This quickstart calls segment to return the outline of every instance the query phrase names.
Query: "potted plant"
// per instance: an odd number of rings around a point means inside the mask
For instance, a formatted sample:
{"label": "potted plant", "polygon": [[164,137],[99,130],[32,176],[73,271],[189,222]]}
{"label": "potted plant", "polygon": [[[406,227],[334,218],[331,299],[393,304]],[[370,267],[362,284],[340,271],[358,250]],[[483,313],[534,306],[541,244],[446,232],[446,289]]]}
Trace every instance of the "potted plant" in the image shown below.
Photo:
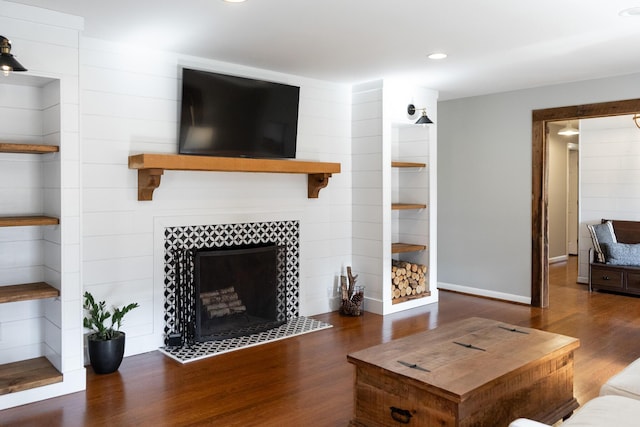
{"label": "potted plant", "polygon": [[[130,311],[139,306],[138,303],[132,303],[120,308],[114,307],[112,311],[107,310],[105,301],[96,302],[91,293],[85,291],[83,307],[85,311],[85,316],[83,322],[84,327],[93,331],[88,336],[88,346],[90,362],[94,370],[98,374],[106,374],[116,371],[119,367],[123,359],[125,342],[125,333],[119,330],[124,316]],[[110,325],[107,326],[108,319],[110,319]]]}

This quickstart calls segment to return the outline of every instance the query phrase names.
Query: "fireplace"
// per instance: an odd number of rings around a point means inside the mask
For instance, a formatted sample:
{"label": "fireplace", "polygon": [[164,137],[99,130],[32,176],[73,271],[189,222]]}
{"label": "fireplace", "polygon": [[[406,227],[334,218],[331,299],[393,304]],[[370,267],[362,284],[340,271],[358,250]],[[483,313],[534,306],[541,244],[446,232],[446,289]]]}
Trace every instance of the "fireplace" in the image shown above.
{"label": "fireplace", "polygon": [[[257,331],[275,327],[299,316],[299,222],[294,220],[282,221],[164,227],[165,327],[165,345],[172,347],[253,334]],[[224,307],[222,299],[237,299],[233,306]],[[269,267],[247,268],[269,260]],[[234,273],[224,271],[227,267],[235,263]],[[205,293],[206,301],[202,301],[199,293]],[[198,268],[204,268],[204,275],[197,272]],[[217,299],[223,293],[231,294]],[[256,291],[261,295],[255,300]]]}
{"label": "fireplace", "polygon": [[194,338],[196,342],[226,339],[261,332],[281,325],[286,322],[286,300],[285,293],[279,292],[278,279],[286,276],[283,271],[285,267],[286,248],[273,244],[231,246],[222,248],[206,248],[195,251],[194,259],[195,309],[195,325]]}

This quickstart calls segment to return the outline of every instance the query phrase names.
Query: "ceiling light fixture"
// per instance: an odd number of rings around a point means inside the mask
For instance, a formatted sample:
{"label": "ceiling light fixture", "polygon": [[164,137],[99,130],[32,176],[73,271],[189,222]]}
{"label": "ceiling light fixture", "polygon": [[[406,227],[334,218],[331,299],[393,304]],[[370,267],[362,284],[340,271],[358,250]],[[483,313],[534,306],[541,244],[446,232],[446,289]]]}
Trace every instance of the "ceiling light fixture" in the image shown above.
{"label": "ceiling light fixture", "polygon": [[640,113],[635,113],[633,117],[633,120],[636,126],[640,129]]}
{"label": "ceiling light fixture", "polygon": [[17,72],[27,71],[14,57],[10,52],[11,50],[11,44],[10,40],[3,36],[0,36],[0,68],[5,76],[8,76],[10,72],[14,71]]}
{"label": "ceiling light fixture", "polygon": [[247,1],[245,0],[224,0],[225,2],[232,3],[241,3]]}
{"label": "ceiling light fixture", "polygon": [[569,123],[563,128],[559,131],[558,132],[559,135],[568,136],[577,135],[579,134],[579,130],[571,125],[571,121],[569,121]]}
{"label": "ceiling light fixture", "polygon": [[417,110],[421,110],[422,112],[421,116],[419,118],[415,123],[416,124],[426,125],[427,124],[431,124],[434,122],[427,116],[426,112],[426,108],[420,108],[416,109],[415,105],[413,104],[409,104],[407,108],[407,113],[408,111],[409,116],[411,116],[415,115],[416,111]]}
{"label": "ceiling light fixture", "polygon": [[447,58],[447,54],[445,53],[439,52],[435,52],[428,55],[428,59],[439,60]]}

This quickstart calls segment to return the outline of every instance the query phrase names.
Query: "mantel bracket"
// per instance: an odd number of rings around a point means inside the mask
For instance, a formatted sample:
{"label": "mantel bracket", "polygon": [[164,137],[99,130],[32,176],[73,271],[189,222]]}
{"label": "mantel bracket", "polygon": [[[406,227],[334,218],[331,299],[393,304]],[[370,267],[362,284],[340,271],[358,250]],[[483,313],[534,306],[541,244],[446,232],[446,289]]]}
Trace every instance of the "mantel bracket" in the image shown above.
{"label": "mantel bracket", "polygon": [[154,190],[159,187],[161,181],[161,177],[164,173],[164,169],[152,168],[148,169],[138,169],[138,201],[148,201],[152,200]]}
{"label": "mantel bracket", "polygon": [[309,173],[308,176],[308,198],[319,198],[319,191],[327,186],[329,182],[329,178],[333,175],[330,173],[317,173],[313,174]]}

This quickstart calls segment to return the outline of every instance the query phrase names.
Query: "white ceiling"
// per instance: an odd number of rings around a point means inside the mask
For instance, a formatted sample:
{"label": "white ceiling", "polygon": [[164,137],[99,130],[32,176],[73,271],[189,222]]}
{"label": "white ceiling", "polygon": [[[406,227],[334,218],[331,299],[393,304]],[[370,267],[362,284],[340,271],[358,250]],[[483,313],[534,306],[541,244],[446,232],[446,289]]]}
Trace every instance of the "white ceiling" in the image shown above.
{"label": "white ceiling", "polygon": [[[334,82],[355,83],[376,79],[398,77],[415,79],[418,83],[440,91],[440,99],[450,99],[588,79],[640,72],[640,16],[619,16],[620,10],[640,6],[640,0],[286,0],[248,0],[244,3],[226,3],[221,0],[10,0],[16,2],[85,17],[85,36],[135,44]],[[440,61],[428,60],[426,55],[436,51],[445,51],[450,57]],[[14,53],[19,55],[19,48],[14,45]]]}

